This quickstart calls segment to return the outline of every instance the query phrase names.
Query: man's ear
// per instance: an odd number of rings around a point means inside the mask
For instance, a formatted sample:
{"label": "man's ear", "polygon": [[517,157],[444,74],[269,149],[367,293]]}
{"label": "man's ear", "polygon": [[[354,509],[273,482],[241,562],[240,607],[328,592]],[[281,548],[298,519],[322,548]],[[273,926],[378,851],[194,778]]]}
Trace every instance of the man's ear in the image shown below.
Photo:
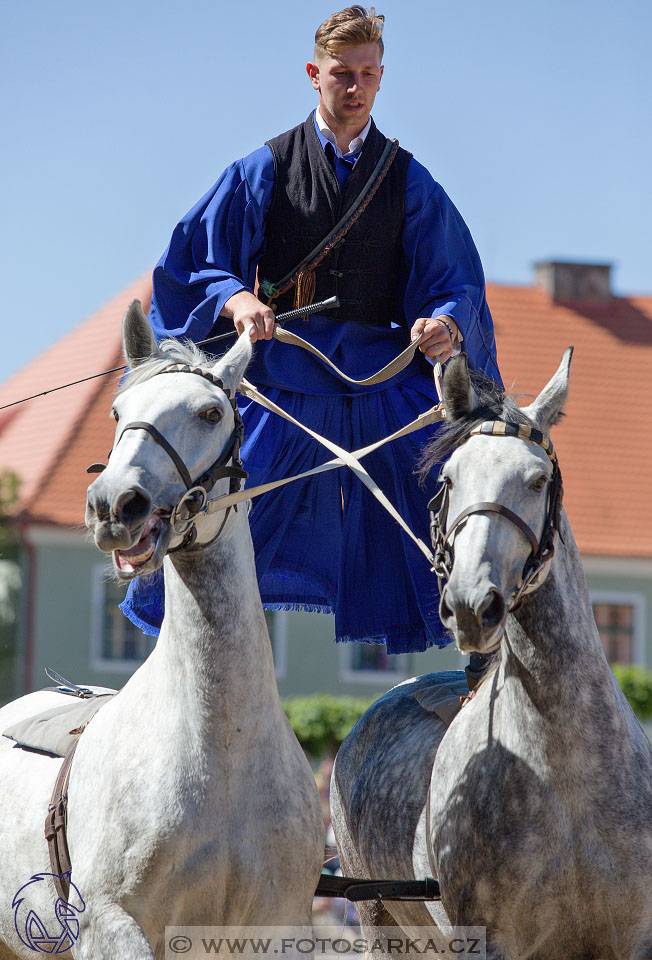
{"label": "man's ear", "polygon": [[311,84],[315,90],[319,90],[319,68],[316,63],[308,62],[306,65],[306,70],[311,82]]}

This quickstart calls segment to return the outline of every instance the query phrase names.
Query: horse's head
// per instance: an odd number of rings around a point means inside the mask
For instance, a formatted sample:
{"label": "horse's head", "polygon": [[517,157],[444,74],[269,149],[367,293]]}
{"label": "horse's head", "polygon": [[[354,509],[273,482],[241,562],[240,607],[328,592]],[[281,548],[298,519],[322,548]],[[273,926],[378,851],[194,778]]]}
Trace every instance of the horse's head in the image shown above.
{"label": "horse's head", "polygon": [[442,584],[440,614],[443,625],[453,632],[460,650],[488,653],[500,643],[508,611],[516,606],[522,596],[542,583],[549,571],[561,506],[561,477],[547,432],[559,418],[567,395],[572,349],[567,350],[555,375],[531,405],[521,409],[493,385],[472,382],[464,355],[451,360],[447,368],[443,388],[448,425],[424,456],[426,469],[453,450],[441,473],[442,487],[430,506],[433,511],[433,544],[436,556],[435,566]]}
{"label": "horse's head", "polygon": [[[207,491],[215,485],[215,492],[227,493],[231,478],[238,475],[238,467],[231,466],[241,439],[241,425],[233,400],[252,351],[250,339],[243,335],[222,359],[212,363],[193,346],[166,340],[158,346],[138,301],[132,302],[123,319],[123,351],[131,371],[118,391],[111,413],[116,421],[116,433],[108,464],[87,491],[86,522],[100,550],[113,553],[114,570],[122,580],[152,572],[160,566],[167,551],[183,543],[194,513],[203,505],[204,495],[194,489],[198,484]],[[190,488],[182,510],[173,512]],[[185,520],[180,530],[179,515]],[[174,371],[175,365],[186,370]]]}

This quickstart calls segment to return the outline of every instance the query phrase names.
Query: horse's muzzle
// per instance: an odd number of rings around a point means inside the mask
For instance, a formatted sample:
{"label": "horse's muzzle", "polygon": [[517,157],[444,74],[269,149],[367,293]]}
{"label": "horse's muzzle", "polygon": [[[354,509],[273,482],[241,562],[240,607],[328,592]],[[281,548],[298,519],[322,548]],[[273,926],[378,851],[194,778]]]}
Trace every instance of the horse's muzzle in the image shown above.
{"label": "horse's muzzle", "polygon": [[507,612],[505,600],[499,590],[493,586],[477,591],[473,597],[456,595],[449,583],[443,590],[440,603],[440,617],[444,626],[454,634],[458,648],[463,652],[487,652],[495,647],[504,628]]}
{"label": "horse's muzzle", "polygon": [[87,495],[86,524],[93,534],[97,546],[104,552],[128,549],[137,542],[145,524],[152,513],[152,499],[144,489],[135,485],[120,492],[112,499],[102,490],[101,477],[89,487]]}

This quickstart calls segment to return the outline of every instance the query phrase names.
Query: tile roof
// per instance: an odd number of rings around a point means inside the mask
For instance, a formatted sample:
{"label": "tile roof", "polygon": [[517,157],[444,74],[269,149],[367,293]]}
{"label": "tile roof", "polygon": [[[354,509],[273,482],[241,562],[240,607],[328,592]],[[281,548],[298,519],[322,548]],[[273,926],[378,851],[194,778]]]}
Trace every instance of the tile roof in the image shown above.
{"label": "tile roof", "polygon": [[490,285],[487,294],[495,323],[499,365],[506,387],[517,393],[536,395],[555,372],[566,346],[574,345],[567,416],[552,431],[564,480],[565,504],[578,546],[583,555],[652,557],[652,407],[646,399],[652,382],[652,297],[613,298],[605,302],[553,302],[543,289]]}
{"label": "tile roof", "polygon": [[[0,470],[12,469],[21,480],[19,511],[24,519],[73,526],[83,523],[85,495],[89,480],[84,468],[93,461],[104,458],[111,444],[110,396],[120,374],[91,380],[0,411]],[[121,318],[127,304],[134,298],[140,299],[147,310],[151,297],[151,277],[147,275],[129,287],[100,310],[14,375],[0,387],[0,406],[122,364],[121,351]]]}
{"label": "tile roof", "polygon": [[[580,550],[585,555],[652,557],[652,407],[645,400],[652,381],[652,297],[615,298],[605,303],[555,303],[542,289],[490,284],[487,292],[495,323],[500,366],[506,386],[518,394],[536,395],[555,372],[565,347],[575,345],[567,417],[554,429],[553,438],[564,476],[566,506]],[[22,477],[21,506],[25,520],[77,527],[83,522],[88,463],[105,458],[114,434],[109,409],[118,374],[96,380],[0,412],[0,469],[9,466]],[[0,387],[0,404],[120,364],[120,320],[127,302],[138,296],[146,309],[152,292],[149,276],[139,281]]]}

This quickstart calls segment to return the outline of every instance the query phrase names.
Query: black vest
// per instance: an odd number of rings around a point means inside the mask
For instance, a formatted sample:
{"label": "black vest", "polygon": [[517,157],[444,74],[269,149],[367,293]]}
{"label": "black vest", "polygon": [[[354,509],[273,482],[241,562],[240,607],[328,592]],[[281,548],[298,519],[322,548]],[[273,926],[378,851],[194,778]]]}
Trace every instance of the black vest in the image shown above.
{"label": "black vest", "polygon": [[[351,205],[369,178],[385,147],[386,139],[372,123],[359,157],[342,191],[316,132],[312,113],[303,124],[267,142],[273,154],[275,171],[275,191],[266,222],[266,251],[258,265],[259,281],[277,283],[304,259],[326,236]],[[406,174],[411,155],[400,147],[391,167],[373,200],[339,245],[316,268],[315,302],[337,294],[342,307],[328,312],[328,317],[387,326],[403,317],[402,290],[403,268],[402,234],[404,219]],[[293,309],[295,287],[274,299],[277,312]]]}

